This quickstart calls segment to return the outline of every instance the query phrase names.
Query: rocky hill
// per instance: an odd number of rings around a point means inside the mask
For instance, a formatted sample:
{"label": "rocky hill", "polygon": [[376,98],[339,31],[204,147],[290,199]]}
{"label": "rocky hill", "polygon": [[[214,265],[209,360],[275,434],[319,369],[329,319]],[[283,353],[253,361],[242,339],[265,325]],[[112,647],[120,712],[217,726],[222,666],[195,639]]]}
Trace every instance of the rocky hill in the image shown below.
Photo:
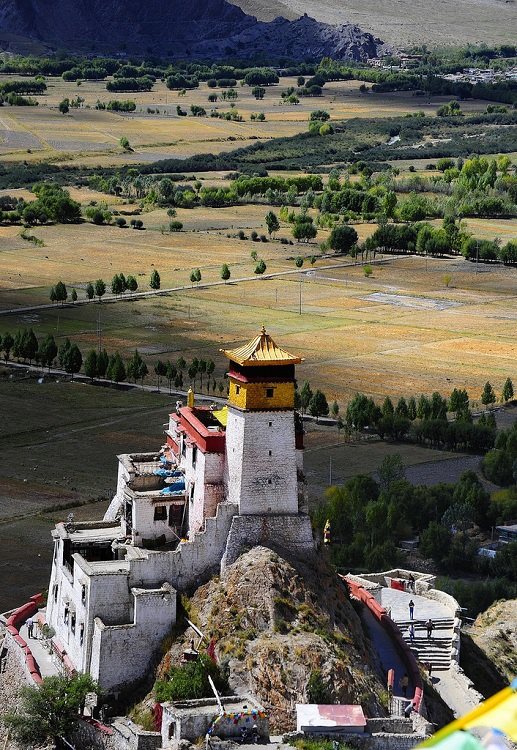
{"label": "rocky hill", "polygon": [[247,58],[261,56],[265,59],[286,56],[292,59],[320,58],[327,55],[337,58],[363,60],[381,53],[384,48],[380,40],[350,24],[335,26],[317,21],[305,15],[295,21],[279,17],[270,22],[259,21],[226,0],[171,0],[167,3],[151,0],[142,3],[135,0],[54,0],[51,4],[44,0],[0,0],[0,36],[13,35],[45,43],[55,48],[91,52],[127,52],[141,55],[152,54],[177,58],[214,59],[226,57]]}
{"label": "rocky hill", "polygon": [[[383,684],[381,671],[344,586],[320,558],[312,564],[288,561],[268,549],[258,546],[240,557],[228,570],[224,578],[213,580],[196,591],[189,603],[189,613],[206,635],[215,638],[218,662],[228,664],[230,689],[237,692],[253,692],[268,710],[273,730],[286,730],[294,727],[294,704],[308,701],[308,682],[315,673],[320,673],[328,693],[326,702],[361,703],[368,714],[382,715]],[[184,637],[176,640],[162,661],[158,671],[159,678],[166,675],[171,664],[177,663],[185,645],[189,643],[193,631],[187,631]]]}

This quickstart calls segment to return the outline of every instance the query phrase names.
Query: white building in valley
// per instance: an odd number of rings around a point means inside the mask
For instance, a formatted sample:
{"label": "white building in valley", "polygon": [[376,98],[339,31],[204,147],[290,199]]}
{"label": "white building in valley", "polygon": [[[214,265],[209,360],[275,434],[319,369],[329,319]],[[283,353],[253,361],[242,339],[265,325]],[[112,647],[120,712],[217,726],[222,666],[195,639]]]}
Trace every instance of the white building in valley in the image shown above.
{"label": "white building in valley", "polygon": [[240,348],[224,352],[229,361],[229,396],[227,406],[219,410],[195,405],[192,393],[187,404],[170,415],[165,445],[154,454],[120,455],[117,490],[103,521],[58,524],[53,532],[54,552],[46,619],[54,631],[53,646],[66,665],[79,672],[89,672],[106,692],[119,692],[145,676],[176,619],[176,593],[192,590],[211,575],[235,561],[243,548],[261,544],[304,557],[313,551],[312,532],[305,499],[303,475],[303,430],[294,409],[295,367],[302,360],[279,348],[263,328],[256,338]]}

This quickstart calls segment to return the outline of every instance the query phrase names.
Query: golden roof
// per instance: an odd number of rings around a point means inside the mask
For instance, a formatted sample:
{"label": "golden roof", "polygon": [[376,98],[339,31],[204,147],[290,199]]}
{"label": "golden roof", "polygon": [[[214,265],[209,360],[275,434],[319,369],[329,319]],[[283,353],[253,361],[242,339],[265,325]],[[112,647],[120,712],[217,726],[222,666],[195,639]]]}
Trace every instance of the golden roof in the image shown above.
{"label": "golden roof", "polygon": [[221,350],[228,358],[242,366],[268,366],[277,364],[282,365],[293,365],[301,363],[304,359],[293,355],[281,348],[276,344],[263,326],[259,335],[255,338],[246,344],[233,350]]}

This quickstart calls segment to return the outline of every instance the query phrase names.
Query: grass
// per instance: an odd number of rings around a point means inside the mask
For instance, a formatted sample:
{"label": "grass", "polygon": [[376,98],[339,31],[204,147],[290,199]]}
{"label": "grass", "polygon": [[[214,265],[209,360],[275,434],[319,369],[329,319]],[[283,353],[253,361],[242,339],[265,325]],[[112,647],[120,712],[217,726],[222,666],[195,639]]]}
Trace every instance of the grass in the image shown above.
{"label": "grass", "polygon": [[[302,98],[299,105],[283,104],[280,93],[290,86],[296,86],[296,78],[282,78],[279,84],[268,88],[263,100],[258,101],[252,96],[250,87],[239,87],[235,107],[244,118],[244,122],[234,122],[205,117],[177,117],[176,106],[188,111],[191,105],[203,106],[209,114],[212,105],[220,111],[229,111],[229,103],[220,99],[214,106],[207,101],[208,94],[214,92],[205,84],[181,97],[167,89],[163,82],[157,81],[153,91],[127,94],[109,94],[104,82],[84,81],[81,86],[49,76],[45,95],[38,97],[39,107],[3,108],[0,124],[4,129],[0,152],[3,159],[37,161],[45,159],[69,165],[104,166],[153,161],[173,157],[187,157],[199,153],[218,153],[251,144],[255,141],[294,135],[306,130],[309,113],[316,108],[325,108],[335,121],[359,116],[386,117],[417,111],[433,113],[447,97],[436,97],[423,100],[405,92],[382,94],[361,94],[358,81],[334,82],[325,85],[323,96],[317,99]],[[114,98],[130,98],[138,104],[135,114],[123,115],[94,109],[97,100],[106,102]],[[59,102],[66,97],[73,99],[78,95],[86,99],[83,107],[63,116],[58,109]],[[485,110],[486,103],[473,100],[461,105],[465,112]],[[128,155],[119,147],[119,139],[124,136],[128,138],[134,152]],[[266,122],[251,122],[250,113],[265,113]],[[160,114],[147,114],[147,107],[159,110]]]}

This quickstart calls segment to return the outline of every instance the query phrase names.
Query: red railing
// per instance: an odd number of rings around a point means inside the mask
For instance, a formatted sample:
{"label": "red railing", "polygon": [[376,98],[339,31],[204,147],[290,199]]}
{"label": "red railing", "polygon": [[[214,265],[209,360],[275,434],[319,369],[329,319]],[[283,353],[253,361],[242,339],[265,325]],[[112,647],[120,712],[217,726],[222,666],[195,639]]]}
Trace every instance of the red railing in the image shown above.
{"label": "red railing", "polygon": [[349,580],[344,576],[340,576],[347,586],[351,594],[366,606],[380,623],[386,631],[398,650],[406,668],[407,672],[415,687],[413,702],[414,709],[420,713],[423,699],[423,685],[418,665],[415,657],[407,644],[402,637],[400,631],[395,623],[388,615],[385,609],[379,604],[371,593],[357,583]]}
{"label": "red railing", "polygon": [[42,681],[41,672],[29,646],[21,636],[19,630],[25,621],[36,613],[39,607],[43,602],[43,597],[41,593],[32,596],[28,602],[15,610],[8,618],[6,624],[7,630],[10,634],[15,642],[22,650],[24,654],[26,666],[31,677],[36,684],[40,684]]}

